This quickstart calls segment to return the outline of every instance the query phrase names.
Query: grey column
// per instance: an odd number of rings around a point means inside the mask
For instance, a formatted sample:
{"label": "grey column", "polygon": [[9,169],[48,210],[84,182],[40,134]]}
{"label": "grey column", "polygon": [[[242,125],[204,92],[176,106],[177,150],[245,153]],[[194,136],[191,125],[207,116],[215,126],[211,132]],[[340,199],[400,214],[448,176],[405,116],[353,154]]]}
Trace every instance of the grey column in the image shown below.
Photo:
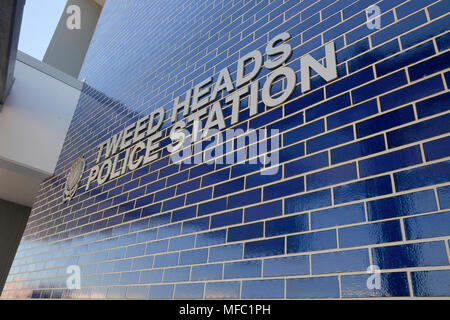
{"label": "grey column", "polygon": [[0,294],[1,294],[11,267],[18,247],[24,231],[30,214],[31,208],[3,200],[0,199]]}
{"label": "grey column", "polygon": [[[68,0],[51,41],[42,61],[76,78],[77,79],[81,68],[93,34],[102,9],[102,7],[93,0]],[[70,16],[67,12],[67,8],[72,5],[76,5],[80,7],[81,15],[81,29],[71,29],[67,28],[67,21]]]}

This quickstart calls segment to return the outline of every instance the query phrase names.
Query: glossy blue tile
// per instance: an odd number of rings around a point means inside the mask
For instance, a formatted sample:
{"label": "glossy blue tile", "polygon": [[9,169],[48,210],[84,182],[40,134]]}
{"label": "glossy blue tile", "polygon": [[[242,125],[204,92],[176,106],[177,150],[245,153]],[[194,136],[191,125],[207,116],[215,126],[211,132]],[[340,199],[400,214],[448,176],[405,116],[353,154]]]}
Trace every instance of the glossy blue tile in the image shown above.
{"label": "glossy blue tile", "polygon": [[[409,68],[409,73],[411,81],[413,81],[432,74],[445,69],[449,68],[450,53],[448,51],[439,55],[417,64]],[[442,89],[443,91],[442,85],[437,87]]]}
{"label": "glossy blue tile", "polygon": [[400,109],[395,110],[375,117],[361,122],[356,124],[356,129],[357,137],[363,137],[375,133],[389,129],[415,120],[413,108],[409,105]]}
{"label": "glossy blue tile", "polygon": [[157,204],[151,205],[143,208],[142,211],[141,217],[144,217],[156,214],[157,213],[161,212],[162,203],[158,203]]}
{"label": "glossy blue tile", "polygon": [[378,77],[380,77],[414,63],[432,55],[435,54],[434,46],[431,40],[425,43],[403,52],[380,62],[375,65],[376,72]]}
{"label": "glossy blue tile", "polygon": [[177,299],[202,299],[203,297],[204,287],[204,283],[187,283],[185,284],[176,284],[175,289],[174,298]]}
{"label": "glossy blue tile", "polygon": [[163,202],[163,211],[165,211],[175,209],[183,206],[185,202],[185,196],[181,196],[179,197],[170,199]]}
{"label": "glossy blue tile", "polygon": [[277,108],[271,111],[258,116],[250,120],[250,128],[256,129],[268,123],[274,121],[272,120],[281,118],[282,110]]}
{"label": "glossy blue tile", "polygon": [[[434,36],[444,32],[448,30],[450,25],[450,17],[447,15],[443,17],[425,25],[415,30],[411,31],[400,37],[401,42],[404,49],[414,45],[418,43],[433,37]],[[416,13],[413,17],[421,13]]]}
{"label": "glossy blue tile", "polygon": [[[43,182],[10,273],[17,281],[18,292],[36,298],[123,298],[128,299],[219,298],[339,298],[448,296],[448,213],[450,202],[446,163],[448,155],[448,121],[450,73],[448,69],[449,28],[448,1],[430,0],[394,0],[246,1],[191,1],[180,7],[173,1],[130,1],[127,7],[111,0],[104,7],[79,77],[86,79],[74,117],[53,176]],[[257,114],[250,116],[249,96],[242,97],[235,129],[263,128],[280,129],[279,171],[272,175],[261,175],[262,164],[193,164],[173,162],[167,149],[172,126],[170,116],[174,97],[181,96],[210,75],[215,83],[220,70],[227,67],[235,84],[238,59],[254,49],[264,52],[268,39],[289,30],[292,54],[285,64],[295,70],[297,81],[301,80],[301,57],[309,54],[324,65],[324,44],[333,40],[336,50],[338,78],[328,82],[312,70],[312,91],[301,93],[301,83],[297,83],[288,101],[275,108],[265,107],[260,93],[271,70],[263,67],[252,81],[259,84]],[[62,202],[62,184],[73,159],[84,155],[87,171],[96,163],[97,149],[82,147],[99,145],[159,107],[166,110],[156,160],[98,186],[96,181],[85,191],[88,171],[84,172],[79,189],[70,202]],[[54,275],[73,264],[82,266],[82,290],[72,292],[64,289],[64,280]],[[367,289],[367,265],[377,263],[386,269],[380,274],[382,289]],[[381,10],[381,29],[367,29],[365,9],[375,3]],[[224,102],[229,90],[220,90],[219,97],[227,125],[231,123],[232,105]],[[326,250],[287,255],[288,239],[297,239],[295,250]],[[278,78],[270,90],[273,95],[284,87],[285,81]],[[163,37],[151,35],[155,26],[166,31]],[[179,46],[188,33],[192,39],[187,46]],[[208,147],[212,141],[194,143],[194,147]],[[117,154],[121,165],[125,157],[124,149]],[[245,72],[251,72],[254,62],[244,65]],[[227,235],[237,241],[225,246]],[[187,130],[192,131],[192,121],[188,121]],[[223,146],[237,145],[229,140]],[[201,117],[203,127],[208,119]]]}
{"label": "glossy blue tile", "polygon": [[[279,170],[274,174],[270,174],[264,175],[259,171],[257,171],[257,173],[250,175],[246,177],[245,187],[248,188],[246,189],[251,188],[261,185],[280,180],[282,176],[282,171],[280,167]],[[279,156],[281,156],[281,151],[279,151]],[[280,161],[281,163],[281,158]]]}
{"label": "glossy blue tile", "polygon": [[285,214],[299,212],[303,211],[317,208],[324,207],[331,205],[331,194],[329,189],[308,193],[298,196],[291,197],[284,200],[285,202]]}
{"label": "glossy blue tile", "polygon": [[416,108],[419,118],[427,117],[428,116],[445,111],[450,109],[450,93],[445,93],[434,97],[424,100],[420,102],[416,103]]}
{"label": "glossy blue tile", "polygon": [[191,193],[187,194],[186,199],[186,205],[192,204],[206,200],[213,198],[212,197],[212,187],[208,188],[206,188],[201,190],[195,191]]}
{"label": "glossy blue tile", "polygon": [[341,285],[342,297],[351,298],[376,297],[409,297],[409,290],[407,277],[406,273],[397,272],[399,273],[379,273],[380,279],[380,287],[378,290],[375,285],[373,289],[369,289],[367,285],[368,279],[371,274],[353,275],[341,276]]}
{"label": "glossy blue tile", "polygon": [[[293,101],[288,103],[284,106],[286,116],[297,111],[305,108],[324,99],[324,93],[323,89],[319,89],[307,94],[301,96],[297,99]],[[278,109],[275,109],[273,112]]]}
{"label": "glossy blue tile", "polygon": [[337,252],[333,252],[313,254],[311,257],[311,262],[312,274],[334,273],[338,272],[361,271],[365,271],[370,264],[369,260],[368,249],[359,249],[357,250],[350,250]]}
{"label": "glossy blue tile", "polygon": [[417,192],[367,202],[367,214],[369,220],[377,220],[414,214],[436,211],[437,207],[433,190],[426,190]]}
{"label": "glossy blue tile", "polygon": [[227,282],[207,282],[206,286],[205,299],[236,299],[240,297],[240,282],[234,281],[229,281]]}
{"label": "glossy blue tile", "polygon": [[246,278],[261,277],[261,270],[262,264],[261,260],[252,260],[250,261],[245,261],[237,262],[225,263],[224,268],[224,279],[242,278]]}
{"label": "glossy blue tile", "polygon": [[308,218],[307,214],[302,214],[298,215],[292,216],[289,217],[271,220],[265,222],[265,236],[274,236],[278,235],[298,232],[308,230]]}
{"label": "glossy blue tile", "polygon": [[353,72],[359,69],[361,69],[368,65],[390,56],[400,51],[398,40],[395,39],[386,43],[379,47],[373,49],[353,59],[348,61],[348,66],[349,72]]}
{"label": "glossy blue tile", "polygon": [[[350,105],[350,97],[349,93],[346,93],[326,101],[306,110],[305,114],[307,122],[312,121],[318,118],[328,114],[346,107]],[[345,86],[349,86],[341,82],[341,80],[333,83],[334,87],[327,87],[327,97],[330,97],[340,93],[341,92],[346,90]],[[352,80],[355,81],[355,79]]]}
{"label": "glossy blue tile", "polygon": [[[322,20],[322,22],[317,24],[313,27],[307,30],[303,33],[303,41],[306,41],[328,29],[333,26],[341,22],[341,15],[337,13],[336,13],[326,19]],[[325,33],[327,34],[327,39],[331,38],[334,36],[329,33]],[[338,31],[333,31],[334,34]]]}
{"label": "glossy blue tile", "polygon": [[311,174],[306,176],[306,181],[307,189],[311,190],[347,181],[352,180],[357,178],[356,165],[355,163],[348,164],[318,172]]}
{"label": "glossy blue tile", "polygon": [[297,279],[291,278],[286,280],[286,299],[304,299],[327,298],[339,298],[340,294],[339,287],[339,282],[338,277],[315,277],[311,278],[305,278]]}
{"label": "glossy blue tile", "polygon": [[168,268],[164,270],[163,282],[182,282],[187,281],[189,280],[190,272],[191,267],[177,267],[175,268]]}
{"label": "glossy blue tile", "polygon": [[171,238],[169,241],[169,251],[174,251],[192,248],[194,247],[195,240],[195,236],[193,235],[187,235],[189,236],[184,236],[175,238]]}
{"label": "glossy blue tile", "polygon": [[393,38],[394,37],[414,28],[418,26],[427,22],[427,19],[424,11],[422,10],[412,15],[397,22],[390,26],[384,28],[371,36],[372,44],[375,46]]}
{"label": "glossy blue tile", "polygon": [[209,228],[209,223],[210,218],[208,217],[203,217],[205,218],[201,218],[183,222],[182,229],[182,233],[184,234],[201,231],[206,230]]}
{"label": "glossy blue tile", "polygon": [[437,213],[404,219],[405,229],[406,240],[411,240],[443,236],[444,237],[449,235],[450,231],[450,212]]}
{"label": "glossy blue tile", "polygon": [[[192,179],[204,174],[210,172],[214,170],[214,166],[213,166],[206,164],[202,164],[200,165],[195,167],[191,169],[190,170],[190,176],[189,174],[190,179]],[[202,179],[202,187],[203,187],[212,183],[214,183],[214,180],[206,184],[203,183],[204,179],[208,176],[204,176]]]}
{"label": "glossy blue tile", "polygon": [[442,78],[439,76],[435,76],[435,77],[428,79],[407,87],[398,90],[381,97],[380,99],[381,109],[383,110],[387,110],[398,106],[433,94],[444,90],[444,86],[442,82]]}
{"label": "glossy blue tile", "polygon": [[142,300],[143,299],[147,299],[148,295],[149,287],[145,286],[140,286],[138,287],[134,286],[130,286],[132,287],[128,287],[126,293],[126,297],[132,299],[138,299]]}
{"label": "glossy blue tile", "polygon": [[158,239],[161,239],[175,236],[180,234],[181,228],[182,223],[175,223],[177,224],[172,224],[167,226],[163,226],[158,228],[158,233],[157,235]]}
{"label": "glossy blue tile", "polygon": [[336,232],[335,230],[329,230],[325,231],[311,232],[287,237],[287,253],[307,252],[335,248],[337,247]]}
{"label": "glossy blue tile", "polygon": [[[376,31],[377,30],[367,28],[366,24],[362,24],[362,25],[349,32],[345,35],[346,41],[349,44],[353,43],[358,40],[367,36]],[[394,21],[394,16],[392,12],[393,11],[389,11],[385,10],[387,11],[382,11],[381,10],[382,14],[381,18],[384,24],[388,26],[392,24]]]}
{"label": "glossy blue tile", "polygon": [[428,120],[424,121],[399,129],[387,133],[387,139],[389,147],[392,148],[406,144],[425,139],[430,138],[442,134],[447,133],[449,129],[443,124],[450,122],[450,114],[445,115]]}
{"label": "glossy blue tile", "polygon": [[410,166],[421,163],[422,161],[421,151],[419,146],[415,146],[407,148],[385,154],[362,160],[358,163],[359,169],[360,177],[365,177],[398,169]]}
{"label": "glossy blue tile", "polygon": [[335,204],[339,204],[352,201],[388,194],[392,192],[391,180],[389,176],[382,176],[376,178],[364,180],[333,188],[334,200]]}
{"label": "glossy blue tile", "polygon": [[175,187],[171,187],[171,188],[166,189],[155,193],[154,201],[156,202],[159,201],[169,198],[175,195]]}
{"label": "glossy blue tile", "polygon": [[[187,180],[188,179],[189,171],[187,170],[171,176],[167,178],[167,186],[171,186],[175,184],[180,183]],[[177,191],[178,193],[178,190]]]}
{"label": "glossy blue tile", "polygon": [[441,209],[446,209],[450,208],[450,186],[445,186],[447,187],[437,188],[437,192],[439,200],[439,204]]}
{"label": "glossy blue tile", "polygon": [[423,145],[426,161],[430,161],[443,158],[449,156],[450,154],[450,148],[446,147],[450,145],[450,137],[444,137],[446,138],[437,139],[423,144]]}
{"label": "glossy blue tile", "polygon": [[162,281],[163,271],[163,269],[158,269],[154,270],[142,271],[140,277],[140,283],[144,284],[153,283],[158,283]]}
{"label": "glossy blue tile", "polygon": [[167,240],[162,240],[158,241],[155,241],[147,243],[146,248],[146,254],[150,254],[163,252],[167,251],[169,241]]}
{"label": "glossy blue tile", "polygon": [[242,281],[242,294],[241,299],[253,299],[257,298],[268,299],[277,299],[284,298],[284,280],[280,279],[275,280],[258,280]]}
{"label": "glossy blue tile", "polygon": [[365,217],[364,204],[362,203],[355,204],[322,210],[311,212],[311,229],[315,229],[331,227],[348,224],[356,223],[365,221]]}
{"label": "glossy blue tile", "polygon": [[214,262],[231,260],[235,260],[242,259],[243,255],[243,244],[230,244],[232,245],[219,246],[211,247],[209,250],[209,262]]}
{"label": "glossy blue tile", "polygon": [[420,267],[431,266],[448,265],[448,262],[445,245],[443,241],[436,241],[434,242],[426,242],[384,247],[372,248],[373,263],[377,265],[382,269],[406,268],[413,267]]}
{"label": "glossy blue tile", "polygon": [[259,205],[252,207],[246,208],[244,212],[244,222],[250,222],[271,217],[282,215],[282,200],[271,202]]}
{"label": "glossy blue tile", "polygon": [[259,222],[257,223],[248,224],[244,225],[230,228],[228,230],[227,240],[228,242],[244,240],[261,237],[263,236],[263,222]]}
{"label": "glossy blue tile", "polygon": [[146,247],[146,245],[144,244],[140,244],[138,245],[134,245],[127,247],[126,252],[126,257],[131,257],[140,256],[144,254]]}
{"label": "glossy blue tile", "polygon": [[116,261],[114,264],[114,270],[115,272],[124,271],[129,271],[131,268],[132,259],[126,259],[128,260],[124,260]]}
{"label": "glossy blue tile", "polygon": [[172,222],[176,222],[182,220],[188,219],[196,216],[196,206],[192,206],[190,207],[186,207],[178,210],[174,210],[173,214],[172,215]]}
{"label": "glossy blue tile", "polygon": [[411,277],[412,285],[414,296],[423,297],[436,297],[443,296],[448,297],[450,293],[450,289],[448,284],[450,283],[450,270],[436,270],[434,271],[423,271],[411,272]]}
{"label": "glossy blue tile", "polygon": [[445,50],[449,48],[450,46],[450,34],[448,33],[445,34],[436,38],[436,41],[438,49],[440,52]]}
{"label": "glossy blue tile", "polygon": [[[324,33],[324,42],[327,42],[333,39],[358,26],[366,21],[366,17],[364,12],[362,12],[346,20],[341,23],[338,24],[334,27]],[[338,10],[337,13],[339,14]],[[329,8],[332,6],[328,7]]]}
{"label": "glossy blue tile", "polygon": [[200,204],[198,207],[198,215],[203,215],[215,212],[221,211],[226,209],[227,201],[226,197],[221,199],[219,199]]}
{"label": "glossy blue tile", "polygon": [[352,95],[353,103],[357,103],[362,101],[373,97],[400,86],[407,83],[405,72],[403,71],[399,71],[397,72],[372,82],[356,89],[352,91]]}
{"label": "glossy blue tile", "polygon": [[289,177],[307,172],[327,166],[328,166],[328,152],[323,152],[318,154],[296,160],[286,164],[284,166],[285,178]]}
{"label": "glossy blue tile", "polygon": [[157,255],[155,256],[154,265],[155,268],[159,267],[163,267],[176,266],[178,263],[179,253],[177,252],[173,253],[172,253]]}
{"label": "glossy blue tile", "polygon": [[375,153],[385,150],[385,143],[383,135],[379,135],[370,138],[342,146],[331,150],[331,161],[333,164],[338,163],[349,160]]}
{"label": "glossy blue tile", "polygon": [[303,124],[304,120],[303,114],[302,112],[289,116],[290,117],[285,117],[281,120],[275,122],[267,126],[267,130],[270,132],[272,130],[277,130],[281,133],[296,126]]}
{"label": "glossy blue tile", "polygon": [[277,183],[263,188],[264,200],[265,201],[281,197],[295,193],[298,193],[304,191],[304,177],[299,177],[301,178],[296,178]]}
{"label": "glossy blue tile", "polygon": [[388,242],[400,241],[402,240],[401,229],[399,221],[387,221],[385,222],[374,223],[355,226],[339,229],[339,246],[344,248],[348,247],[369,245],[370,244],[376,244]]}
{"label": "glossy blue tile", "polygon": [[[302,143],[298,143],[285,148],[279,150],[279,161],[280,163],[284,162],[303,156],[305,152],[305,147],[303,141]],[[281,179],[282,173],[280,169],[276,175],[270,175],[264,176],[259,173],[259,181],[266,183]],[[251,186],[251,182],[248,180],[253,176],[247,176],[246,186],[249,187]],[[258,177],[258,175],[254,175],[254,179]]]}
{"label": "glossy blue tile", "polygon": [[403,18],[408,15],[423,8],[436,1],[434,0],[420,0],[422,1],[415,0],[411,0],[413,1],[409,1],[402,5],[396,8],[396,12],[399,19]]}
{"label": "glossy blue tile", "polygon": [[337,145],[350,141],[354,139],[354,134],[352,125],[342,128],[314,138],[307,140],[307,153],[312,153],[324,149]]}
{"label": "glossy blue tile", "polygon": [[394,174],[394,179],[397,191],[402,191],[431,185],[436,184],[447,182],[450,180],[450,161],[446,161],[438,163],[413,169],[405,170]]}
{"label": "glossy blue tile", "polygon": [[122,299],[126,297],[126,287],[110,287],[109,289],[108,287],[107,295],[106,297],[110,299]]}
{"label": "glossy blue tile", "polygon": [[189,192],[190,191],[198,189],[200,186],[200,178],[196,179],[194,179],[178,185],[177,188],[177,192],[176,190],[177,195]]}
{"label": "glossy blue tile", "polygon": [[241,223],[242,221],[243,211],[244,210],[240,209],[239,210],[235,210],[231,211],[221,214],[215,215],[211,217],[211,228],[216,228],[229,225]]}
{"label": "glossy blue tile", "polygon": [[301,256],[294,256],[279,258],[271,258],[263,260],[263,276],[266,277],[284,276],[301,275],[309,274],[309,255],[303,255]]}
{"label": "glossy blue tile", "polygon": [[[355,73],[350,75],[327,86],[326,87],[327,98],[332,97],[338,94],[353,88],[367,82],[373,80],[374,77],[372,68],[367,68]],[[331,99],[327,102],[335,101],[334,103],[339,104],[331,110],[323,114],[329,113],[335,110],[338,110],[350,104],[350,100],[342,100],[343,98],[348,99],[348,94],[340,96],[340,100]]]}
{"label": "glossy blue tile", "polygon": [[437,2],[433,5],[427,8],[431,19],[434,19],[448,12],[448,8],[447,3],[445,0],[443,1],[439,1]]}
{"label": "glossy blue tile", "polygon": [[[203,177],[202,178],[202,187],[208,186],[215,183],[220,182],[229,178],[230,173],[230,169],[226,167],[226,169],[214,172]],[[215,166],[210,166],[213,167]]]}
{"label": "glossy blue tile", "polygon": [[260,201],[261,199],[261,189],[256,189],[254,190],[241,193],[231,196],[228,197],[228,202],[227,206],[229,210],[230,209],[255,203]]}
{"label": "glossy blue tile", "polygon": [[103,277],[103,285],[111,285],[118,284],[120,281],[120,273],[117,273],[113,274],[105,274]]}
{"label": "glossy blue tile", "polygon": [[208,280],[218,280],[222,279],[222,273],[223,265],[221,264],[210,264],[206,265],[192,266],[191,279],[191,281]]}
{"label": "glossy blue tile", "polygon": [[262,257],[267,256],[280,255],[285,253],[285,237],[281,238],[277,238],[265,240],[254,241],[245,243],[244,248],[244,258],[249,258]]}
{"label": "glossy blue tile", "polygon": [[237,178],[239,179],[232,180],[221,184],[217,184],[214,188],[214,197],[218,197],[231,193],[244,189],[244,178]]}
{"label": "glossy blue tile", "polygon": [[207,246],[215,245],[225,243],[226,239],[226,229],[221,230],[213,231],[202,233],[197,234],[196,239],[196,247],[200,247]]}
{"label": "glossy blue tile", "polygon": [[153,285],[150,287],[149,294],[149,298],[154,299],[171,299],[173,296],[174,285]]}

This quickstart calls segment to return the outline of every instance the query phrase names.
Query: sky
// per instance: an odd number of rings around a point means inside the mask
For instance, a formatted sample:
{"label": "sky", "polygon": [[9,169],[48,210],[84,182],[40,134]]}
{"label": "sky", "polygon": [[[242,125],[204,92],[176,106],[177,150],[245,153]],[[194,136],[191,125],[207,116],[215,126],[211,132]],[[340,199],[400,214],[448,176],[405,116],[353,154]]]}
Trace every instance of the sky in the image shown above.
{"label": "sky", "polygon": [[26,0],[22,21],[19,40],[18,49],[39,60],[42,60],[61,16],[63,12],[66,0]]}

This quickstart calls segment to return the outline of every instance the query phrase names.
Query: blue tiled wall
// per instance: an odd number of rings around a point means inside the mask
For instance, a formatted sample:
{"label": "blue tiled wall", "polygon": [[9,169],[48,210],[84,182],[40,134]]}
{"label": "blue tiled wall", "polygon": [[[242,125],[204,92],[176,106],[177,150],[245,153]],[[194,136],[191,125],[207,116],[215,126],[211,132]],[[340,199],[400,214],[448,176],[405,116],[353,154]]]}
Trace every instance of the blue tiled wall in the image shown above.
{"label": "blue tiled wall", "polygon": [[[42,184],[5,288],[3,297],[64,298],[323,298],[450,296],[449,240],[450,236],[450,113],[449,1],[431,0],[286,0],[173,0],[167,1],[107,0],[81,72],[86,82],[59,159],[55,175]],[[217,77],[219,71],[227,66],[235,79],[237,59],[255,49],[263,50],[270,38],[284,31],[290,32],[293,54],[286,64],[295,70],[299,81],[300,56],[311,54],[315,59],[324,58],[324,43],[335,41],[338,78],[330,83],[318,77],[312,78],[312,91],[301,95],[300,84],[286,103],[270,109],[260,101],[258,114],[250,117],[244,100],[238,128],[276,128],[280,130],[280,170],[276,176],[259,175],[260,166],[253,164],[178,165],[170,162],[166,148],[170,123],[166,120],[158,160],[85,192],[88,171],[95,163],[97,145],[156,108],[163,107],[169,114],[174,99],[210,75]],[[86,157],[86,170],[77,193],[69,203],[62,203],[65,175],[76,158]],[[66,269],[70,264],[81,266],[81,290],[66,289]],[[381,29],[368,29],[365,8],[376,3],[381,10]],[[371,290],[366,284],[370,264],[380,267],[381,288]],[[230,107],[222,104],[229,124]],[[257,81],[265,80],[268,71],[259,73]]]}

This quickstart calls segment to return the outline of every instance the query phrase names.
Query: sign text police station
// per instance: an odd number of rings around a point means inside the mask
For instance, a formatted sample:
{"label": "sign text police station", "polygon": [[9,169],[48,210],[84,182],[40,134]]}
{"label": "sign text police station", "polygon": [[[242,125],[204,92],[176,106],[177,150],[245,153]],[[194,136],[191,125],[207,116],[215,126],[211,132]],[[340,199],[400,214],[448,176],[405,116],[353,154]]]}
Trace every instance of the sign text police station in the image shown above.
{"label": "sign text police station", "polygon": [[[239,110],[241,97],[249,95],[249,117],[258,113],[258,101],[259,81],[252,81],[263,67],[272,70],[265,81],[262,90],[262,102],[269,107],[275,107],[287,101],[295,89],[296,83],[295,71],[291,68],[284,65],[291,56],[292,48],[286,41],[291,37],[287,31],[276,36],[268,42],[265,51],[267,58],[264,63],[262,53],[258,50],[254,50],[237,60],[237,70],[236,81],[234,86],[227,66],[221,70],[215,83],[211,87],[212,77],[206,78],[184,94],[184,99],[177,97],[174,102],[170,121],[173,125],[170,131],[171,144],[167,148],[170,153],[178,151],[183,145],[186,137],[184,131],[187,126],[192,124],[191,143],[198,140],[200,117],[207,115],[207,119],[203,133],[216,126],[220,130],[225,129],[225,123],[221,105],[217,98],[219,93],[225,89],[229,93],[225,98],[225,103],[231,103],[231,126],[239,121]],[[159,139],[163,136],[159,130],[165,118],[165,110],[161,107],[147,116],[141,118],[99,145],[95,164],[90,170],[85,188],[88,190],[92,182],[96,181],[99,186],[110,179],[115,178],[157,159],[156,151],[159,147]],[[337,79],[337,71],[334,42],[325,45],[325,66],[320,63],[309,55],[300,58],[301,82],[301,92],[305,93],[311,89],[310,80],[310,68],[327,81]],[[274,82],[283,78],[285,82],[284,90],[274,98],[271,94],[271,89]],[[252,70],[244,71],[244,67],[253,60]],[[121,151],[125,151],[123,162],[119,165],[119,155]],[[181,111],[183,119],[176,121]]]}

